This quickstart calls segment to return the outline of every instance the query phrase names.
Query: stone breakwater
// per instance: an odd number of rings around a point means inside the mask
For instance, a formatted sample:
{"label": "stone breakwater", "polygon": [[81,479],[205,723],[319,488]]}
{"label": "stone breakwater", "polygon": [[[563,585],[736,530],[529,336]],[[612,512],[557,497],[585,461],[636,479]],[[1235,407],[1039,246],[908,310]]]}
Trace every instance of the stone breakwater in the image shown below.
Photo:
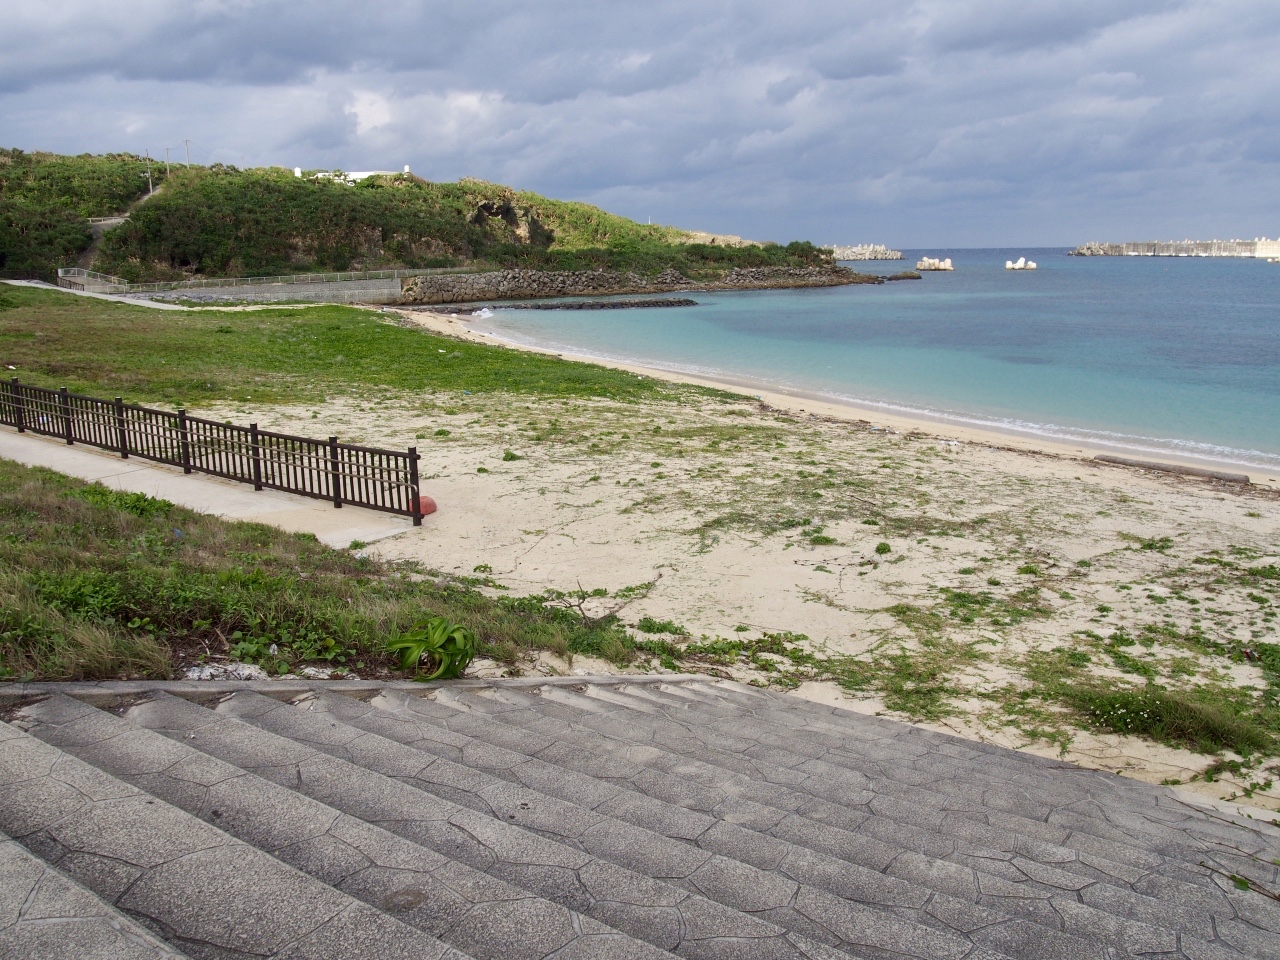
{"label": "stone breakwater", "polygon": [[690,298],[666,298],[622,299],[575,301],[527,302],[504,304],[502,309],[538,310],[542,311],[563,310],[606,310],[617,309],[683,307],[698,306],[697,301]]}
{"label": "stone breakwater", "polygon": [[882,260],[899,260],[903,259],[902,251],[892,250],[881,244],[862,244],[849,246],[839,245],[833,246],[835,259],[842,261]]}
{"label": "stone breakwater", "polygon": [[403,279],[399,304],[437,304],[500,300],[518,300],[554,297],[654,293],[703,290],[771,289],[833,286],[878,282],[880,278],[857,273],[842,266],[798,268],[793,267],[733,268],[712,281],[694,281],[671,269],[649,278],[636,273],[604,270],[590,271],[543,271],[514,269],[480,273],[419,276]]}
{"label": "stone breakwater", "polygon": [[1280,256],[1280,240],[1260,238],[1255,240],[1167,241],[1157,241],[1114,243],[1088,242],[1069,252],[1073,256],[1138,256],[1161,257],[1222,257],[1263,258]]}

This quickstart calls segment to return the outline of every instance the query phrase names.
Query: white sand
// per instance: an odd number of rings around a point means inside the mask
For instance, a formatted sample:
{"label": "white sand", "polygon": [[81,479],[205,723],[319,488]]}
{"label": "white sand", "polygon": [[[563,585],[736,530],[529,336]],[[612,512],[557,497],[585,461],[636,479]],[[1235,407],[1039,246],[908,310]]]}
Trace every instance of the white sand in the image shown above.
{"label": "white sand", "polygon": [[[1197,621],[1207,637],[1230,643],[1280,642],[1274,612],[1279,596],[1240,584],[1237,569],[1280,560],[1280,498],[1264,475],[1250,488],[1095,463],[1088,449],[926,423],[755,389],[765,402],[689,398],[635,403],[449,395],[330,403],[323,410],[223,408],[220,415],[255,418],[263,427],[338,434],[358,442],[421,447],[425,489],[441,506],[422,526],[375,545],[384,558],[414,558],[449,574],[490,577],[513,593],[654,585],[618,613],[630,625],[645,617],[679,623],[694,637],[755,638],[766,632],[804,634],[803,649],[878,663],[879,679],[857,694],[824,679],[803,683],[799,696],[910,719],[888,710],[887,658],[899,653],[938,666],[944,710],[924,725],[1158,782],[1196,777],[1214,758],[1140,739],[1083,731],[1061,708],[1017,694],[1036,687],[1036,659],[1076,651],[1089,657],[1081,675],[1140,686],[1145,672],[1169,688],[1265,686],[1257,666],[1213,655],[1186,637]],[[1233,776],[1189,785],[1202,794],[1280,810],[1280,772],[1273,759]],[[453,336],[492,342],[448,315],[410,311],[413,322]],[[943,587],[989,598],[968,623],[949,606]],[[705,666],[743,679],[769,681],[759,661]],[[570,673],[588,666],[542,657],[525,671]],[[811,517],[810,526],[781,527],[774,519]],[[929,683],[917,675],[904,681],[911,697]],[[1108,646],[1117,629],[1143,642]],[[811,542],[816,525],[835,543]],[[1040,610],[1020,619],[1008,604]],[[643,371],[668,380],[694,381],[659,371]],[[618,668],[591,661],[590,672]]]}

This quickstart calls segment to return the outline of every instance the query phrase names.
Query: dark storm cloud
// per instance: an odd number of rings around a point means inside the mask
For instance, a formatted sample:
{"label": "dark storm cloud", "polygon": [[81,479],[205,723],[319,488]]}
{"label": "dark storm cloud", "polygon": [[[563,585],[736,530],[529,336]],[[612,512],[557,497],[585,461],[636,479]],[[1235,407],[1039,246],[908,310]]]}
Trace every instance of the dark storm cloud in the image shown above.
{"label": "dark storm cloud", "polygon": [[0,122],[13,145],[69,151],[123,149],[159,151],[189,137],[197,161],[384,169],[407,162],[434,179],[473,175],[596,202],[635,216],[761,237],[930,243],[1073,242],[1093,236],[1280,233],[1280,7],[1270,2],[1043,0],[922,0],[900,4],[837,2],[468,2],[297,3],[274,0],[73,0],[50,10],[29,5],[9,12],[0,42]]}

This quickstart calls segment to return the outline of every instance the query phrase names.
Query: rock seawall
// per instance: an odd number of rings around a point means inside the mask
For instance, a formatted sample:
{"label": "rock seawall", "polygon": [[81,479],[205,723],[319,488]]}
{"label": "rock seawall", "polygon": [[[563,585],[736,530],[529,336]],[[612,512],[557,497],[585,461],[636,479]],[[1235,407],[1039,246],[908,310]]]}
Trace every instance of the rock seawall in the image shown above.
{"label": "rock seawall", "polygon": [[671,269],[651,278],[634,273],[604,270],[592,271],[543,271],[514,269],[481,273],[434,275],[406,278],[402,281],[400,304],[439,304],[494,300],[614,294],[654,293],[699,290],[767,289],[832,286],[878,282],[879,278],[860,274],[843,267],[736,268],[727,271],[714,281],[693,281]]}

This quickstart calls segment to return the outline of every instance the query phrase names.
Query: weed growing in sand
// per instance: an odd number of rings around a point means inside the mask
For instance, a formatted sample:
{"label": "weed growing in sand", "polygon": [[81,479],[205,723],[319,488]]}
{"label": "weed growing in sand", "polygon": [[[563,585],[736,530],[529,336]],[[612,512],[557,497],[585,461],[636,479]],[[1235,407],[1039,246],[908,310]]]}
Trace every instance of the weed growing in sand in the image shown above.
{"label": "weed growing in sand", "polygon": [[646,634],[657,634],[662,633],[682,636],[686,636],[690,633],[685,627],[670,620],[658,620],[651,617],[644,616],[636,624],[636,629]]}

